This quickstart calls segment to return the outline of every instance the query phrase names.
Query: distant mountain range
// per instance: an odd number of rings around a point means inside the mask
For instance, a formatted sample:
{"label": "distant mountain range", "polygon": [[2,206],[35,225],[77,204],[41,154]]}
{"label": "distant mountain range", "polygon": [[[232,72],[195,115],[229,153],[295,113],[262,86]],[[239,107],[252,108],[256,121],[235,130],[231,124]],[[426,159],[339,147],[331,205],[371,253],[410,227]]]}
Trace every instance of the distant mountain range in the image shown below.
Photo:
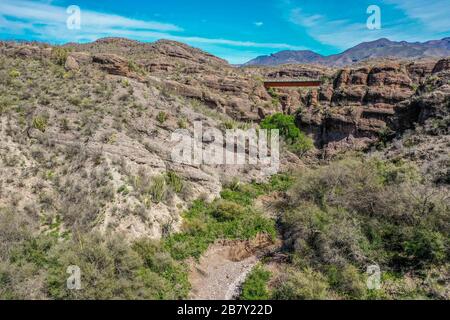
{"label": "distant mountain range", "polygon": [[411,43],[405,41],[397,42],[384,38],[374,41],[362,43],[339,54],[324,56],[308,50],[303,50],[299,51],[289,50],[282,51],[270,55],[258,57],[244,64],[245,66],[258,65],[304,64],[320,64],[330,66],[341,66],[353,64],[364,60],[376,58],[405,58],[442,57],[450,56],[450,36],[441,40],[433,40],[422,43],[418,42]]}

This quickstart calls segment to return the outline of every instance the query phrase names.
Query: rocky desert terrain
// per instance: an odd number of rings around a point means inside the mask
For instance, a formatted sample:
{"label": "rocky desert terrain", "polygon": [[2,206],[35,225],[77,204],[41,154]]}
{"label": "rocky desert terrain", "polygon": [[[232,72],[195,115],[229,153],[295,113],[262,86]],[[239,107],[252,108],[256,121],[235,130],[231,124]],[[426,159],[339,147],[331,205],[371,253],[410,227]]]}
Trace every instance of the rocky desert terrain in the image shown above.
{"label": "rocky desert terrain", "polygon": [[[449,283],[450,83],[450,58],[409,60],[375,59],[340,68],[315,65],[293,65],[233,67],[224,60],[181,43],[163,40],[148,44],[122,38],[104,38],[88,44],[49,45],[42,43],[0,42],[0,298],[75,299],[180,299],[190,297],[214,298],[226,288],[225,297],[292,299],[392,299],[396,298],[449,299]],[[266,177],[257,165],[228,166],[210,165],[183,165],[171,161],[171,133],[177,129],[193,130],[195,120],[219,130],[293,126],[299,132],[289,129],[281,146],[281,169],[277,175]],[[265,89],[264,79],[321,79],[320,88]],[[83,289],[75,292],[65,288],[68,265],[78,265],[82,271]],[[378,264],[383,272],[383,287],[372,290],[366,289],[366,266]],[[229,253],[230,240],[240,250]],[[203,262],[216,255],[215,264]],[[223,275],[224,265],[226,270],[242,270]]]}

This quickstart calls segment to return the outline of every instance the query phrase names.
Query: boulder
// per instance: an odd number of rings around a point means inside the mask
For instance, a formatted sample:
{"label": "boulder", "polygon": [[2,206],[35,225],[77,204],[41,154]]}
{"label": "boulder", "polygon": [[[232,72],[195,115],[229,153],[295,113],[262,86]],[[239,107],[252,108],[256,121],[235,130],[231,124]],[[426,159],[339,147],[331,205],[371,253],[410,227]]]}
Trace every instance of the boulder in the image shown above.
{"label": "boulder", "polygon": [[65,69],[68,71],[76,71],[80,68],[78,63],[73,56],[68,56],[65,63]]}

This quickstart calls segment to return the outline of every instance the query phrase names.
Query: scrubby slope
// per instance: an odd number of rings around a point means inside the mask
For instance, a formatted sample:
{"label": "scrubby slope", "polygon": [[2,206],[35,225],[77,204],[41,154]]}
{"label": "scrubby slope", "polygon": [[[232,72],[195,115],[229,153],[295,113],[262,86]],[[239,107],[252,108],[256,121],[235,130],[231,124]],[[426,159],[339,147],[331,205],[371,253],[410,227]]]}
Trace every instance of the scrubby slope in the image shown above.
{"label": "scrubby slope", "polygon": [[[261,252],[276,239],[276,218],[282,227],[278,232],[284,242],[283,250],[265,259],[273,273],[255,271],[244,285],[245,296],[284,298],[444,298],[448,263],[448,234],[449,100],[449,59],[422,61],[373,61],[343,69],[297,65],[267,68],[235,68],[207,53],[173,41],[142,43],[125,39],[109,38],[86,44],[68,44],[60,48],[38,43],[0,42],[0,298],[123,298],[174,299],[188,297],[189,289],[187,262],[200,258],[211,245],[224,238],[233,240],[253,255],[252,240],[266,239]],[[257,166],[237,166],[181,165],[171,161],[171,133],[178,128],[192,129],[194,121],[202,121],[204,127],[227,128],[276,127],[282,130],[282,174],[268,181]],[[383,292],[368,292],[363,288],[364,269],[369,262],[379,263],[395,280],[389,281],[395,288],[385,288]],[[300,78],[319,78],[324,81],[320,88],[309,90],[265,90],[263,78]],[[74,264],[83,270],[86,289],[78,292],[66,290],[66,266]],[[311,141],[298,128],[313,138],[317,149],[311,150]],[[264,290],[260,295],[251,288],[252,282]],[[414,290],[404,290],[405,282],[414,282]],[[357,156],[346,156],[345,151],[364,151]]]}

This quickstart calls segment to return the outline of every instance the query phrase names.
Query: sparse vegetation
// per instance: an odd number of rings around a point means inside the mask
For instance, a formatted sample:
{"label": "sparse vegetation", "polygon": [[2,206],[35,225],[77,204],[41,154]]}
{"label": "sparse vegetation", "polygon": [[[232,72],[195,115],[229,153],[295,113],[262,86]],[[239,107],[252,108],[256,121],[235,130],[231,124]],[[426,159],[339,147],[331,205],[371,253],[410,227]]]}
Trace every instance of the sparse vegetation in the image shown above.
{"label": "sparse vegetation", "polygon": [[46,118],[39,116],[34,118],[33,117],[32,125],[34,128],[40,130],[41,132],[45,132],[46,129],[48,124]]}
{"label": "sparse vegetation", "polygon": [[180,193],[182,190],[184,185],[183,182],[182,178],[174,172],[172,171],[168,171],[166,174],[166,182],[169,187],[176,193]]}
{"label": "sparse vegetation", "polygon": [[267,90],[269,94],[272,98],[272,105],[276,107],[280,104],[280,97],[279,95],[274,88],[270,88]]}
{"label": "sparse vegetation", "polygon": [[[289,208],[283,216],[282,221],[286,244],[290,247],[297,275],[293,275],[279,282],[274,294],[276,298],[324,298],[338,295],[350,299],[372,298],[375,294],[367,289],[364,276],[366,265],[377,263],[383,271],[397,273],[401,278],[415,273],[416,281],[431,268],[445,266],[448,261],[449,231],[446,227],[449,209],[449,205],[442,193],[423,183],[415,167],[406,162],[392,163],[375,159],[365,160],[351,157],[317,169],[303,170],[296,183],[288,192],[290,196]],[[319,279],[306,285],[312,288],[300,292],[290,286],[290,282],[308,281],[308,276]],[[436,291],[419,291],[409,294],[418,298],[425,296],[436,297]],[[387,297],[386,290],[376,293]],[[302,275],[306,269],[309,276]]]}
{"label": "sparse vegetation", "polygon": [[[364,76],[364,69],[351,69],[346,86],[340,86],[335,75],[321,77],[329,84],[317,92],[293,89],[292,99],[284,100],[285,89],[269,90],[270,98],[265,94],[259,67],[244,71],[224,65],[213,57],[183,46],[187,53],[183,58],[163,53],[172,43],[121,46],[123,40],[110,39],[92,44],[69,44],[62,47],[36,43],[8,42],[2,47],[0,57],[0,159],[2,170],[0,181],[0,299],[185,299],[189,293],[188,269],[209,249],[213,251],[223,244],[237,250],[226,253],[229,263],[244,263],[248,257],[260,260],[242,285],[240,299],[449,299],[449,185],[448,134],[449,120],[448,69],[429,76],[409,75],[409,68],[400,63],[400,84],[388,84],[397,80],[395,65],[388,77]],[[282,138],[281,167],[290,170],[263,180],[263,176],[253,165],[226,169],[205,165],[181,165],[171,161],[170,132],[198,121],[219,129],[257,129],[262,114],[270,114],[260,124],[261,129],[279,129]],[[82,272],[82,291],[73,291],[66,288],[68,265],[78,265]],[[366,267],[375,264],[381,268],[381,289],[368,289]],[[93,62],[92,56],[106,53],[118,55],[117,63]],[[75,72],[66,70],[66,61],[71,51],[77,63]],[[301,124],[314,134],[317,152],[310,152],[314,142],[299,129]],[[385,83],[365,88],[365,78]],[[272,112],[282,109],[288,114],[301,107],[295,116]],[[343,154],[344,149],[364,150],[357,154]],[[264,242],[264,248],[253,251],[255,242]],[[416,90],[413,97],[403,100],[410,92],[409,88]]]}
{"label": "sparse vegetation", "polygon": [[159,112],[156,118],[159,123],[162,124],[168,119],[168,116],[166,112],[162,111],[160,112]]}
{"label": "sparse vegetation", "polygon": [[209,204],[199,200],[194,202],[193,206],[183,215],[184,219],[183,232],[169,236],[165,241],[165,246],[174,259],[181,260],[191,257],[198,258],[207,249],[209,245],[220,239],[250,239],[254,237],[259,233],[266,233],[274,237],[275,235],[275,229],[274,222],[264,217],[247,206],[242,206],[236,203],[219,199]]}
{"label": "sparse vegetation", "polygon": [[65,48],[59,47],[54,47],[52,51],[52,58],[53,60],[57,65],[64,66],[66,61],[69,54],[69,50]]}
{"label": "sparse vegetation", "polygon": [[162,176],[153,176],[151,180],[149,187],[149,193],[153,201],[153,202],[158,203],[162,202],[164,200],[167,190],[166,179]]}

